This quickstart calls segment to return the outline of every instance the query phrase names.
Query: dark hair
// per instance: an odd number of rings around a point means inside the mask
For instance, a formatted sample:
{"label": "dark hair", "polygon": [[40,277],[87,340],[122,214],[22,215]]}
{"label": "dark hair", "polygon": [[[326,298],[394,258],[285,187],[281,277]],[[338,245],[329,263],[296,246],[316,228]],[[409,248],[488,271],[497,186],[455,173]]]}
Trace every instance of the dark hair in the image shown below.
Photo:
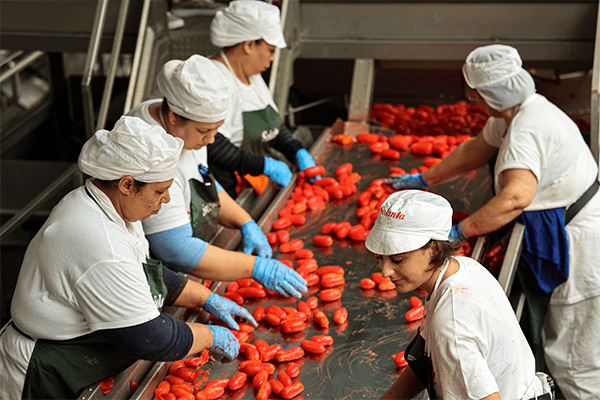
{"label": "dark hair", "polygon": [[[167,101],[166,97],[164,97],[161,105],[161,109],[158,111],[161,113],[165,113],[163,114],[168,115],[168,111],[170,111],[170,108],[167,102]],[[175,114],[184,121],[188,121],[190,119],[188,118],[176,113],[173,111],[174,115]]]}
{"label": "dark hair", "polygon": [[[113,180],[109,181],[105,180],[97,179],[95,180],[99,182],[104,186],[111,189],[115,189],[118,185],[119,180]],[[134,183],[136,190],[136,191],[140,191],[147,183],[139,181],[138,181],[134,179]]]}
{"label": "dark hair", "polygon": [[462,242],[453,241],[455,242],[437,240],[431,239],[428,243],[421,248],[421,250],[425,250],[431,247],[433,248],[433,255],[430,262],[432,266],[431,270],[439,268],[443,265],[446,260],[462,247]]}

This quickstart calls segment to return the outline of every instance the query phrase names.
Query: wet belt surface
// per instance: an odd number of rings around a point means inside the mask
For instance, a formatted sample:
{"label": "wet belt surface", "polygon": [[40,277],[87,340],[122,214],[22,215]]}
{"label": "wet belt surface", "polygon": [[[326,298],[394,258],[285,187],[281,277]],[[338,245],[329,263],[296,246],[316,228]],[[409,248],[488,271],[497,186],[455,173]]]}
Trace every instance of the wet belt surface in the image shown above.
{"label": "wet belt surface", "polygon": [[[306,389],[295,399],[356,399],[380,397],[398,377],[401,370],[396,367],[392,355],[404,350],[415,334],[421,321],[407,323],[403,315],[410,309],[409,299],[415,292],[403,294],[394,290],[382,292],[377,289],[363,290],[359,284],[360,280],[380,271],[375,258],[365,247],[363,242],[356,242],[350,239],[336,239],[330,248],[313,247],[312,237],[321,234],[321,226],[328,222],[348,221],[353,225],[357,224],[357,196],[367,189],[372,180],[387,176],[391,166],[398,166],[408,171],[423,164],[423,160],[405,154],[398,160],[383,160],[377,155],[372,155],[368,145],[358,144],[348,147],[342,147],[327,140],[322,140],[322,148],[314,160],[326,168],[327,176],[335,176],[335,167],[350,162],[362,178],[357,184],[358,192],[339,200],[329,200],[325,209],[305,212],[306,222],[303,226],[287,228],[292,239],[304,240],[304,248],[312,250],[319,266],[338,265],[345,268],[345,284],[339,288],[343,291],[342,298],[332,302],[319,301],[318,308],[325,312],[330,322],[329,328],[323,329],[310,319],[302,332],[289,334],[262,321],[250,335],[249,344],[261,338],[270,344],[280,343],[284,349],[299,345],[303,341],[321,333],[333,336],[334,344],[321,354],[306,353],[302,359],[295,361],[300,367],[300,375],[293,380],[302,382]],[[435,188],[435,192],[448,198],[455,210],[470,214],[490,198],[491,181],[486,167],[469,178],[462,178]],[[242,354],[236,360],[226,363],[213,359],[202,368],[209,370],[207,379],[229,378],[238,372],[237,366],[245,359]],[[262,299],[245,300],[244,306],[251,312],[259,305],[265,307],[274,303],[282,307],[297,305],[298,300],[269,296]],[[254,399],[257,393],[249,376],[244,386],[236,391],[225,391],[224,399]],[[342,306],[348,309],[348,320],[339,326],[333,322],[333,311]],[[273,258],[295,261],[294,253],[284,254],[274,247]],[[322,287],[318,284],[309,288],[302,301],[318,294]],[[217,291],[224,291],[227,283],[223,283]],[[278,207],[270,218],[277,219]],[[277,369],[285,366],[273,361]],[[270,398],[280,398],[272,393]],[[279,199],[283,204],[288,199]]]}

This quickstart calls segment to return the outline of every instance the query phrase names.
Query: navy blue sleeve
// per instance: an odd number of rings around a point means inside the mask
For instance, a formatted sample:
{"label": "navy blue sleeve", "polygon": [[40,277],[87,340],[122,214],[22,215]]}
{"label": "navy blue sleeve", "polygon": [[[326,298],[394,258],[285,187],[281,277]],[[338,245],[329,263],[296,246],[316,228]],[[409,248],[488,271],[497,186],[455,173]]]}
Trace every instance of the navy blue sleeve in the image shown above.
{"label": "navy blue sleeve", "polygon": [[138,359],[153,361],[173,361],[181,359],[185,357],[191,349],[193,342],[193,333],[189,326],[183,321],[176,320],[170,315],[162,312],[159,317],[142,324],[124,328],[103,330],[99,332],[114,346],[118,349],[127,354]]}
{"label": "navy blue sleeve", "polygon": [[279,129],[280,133],[268,144],[283,154],[291,163],[296,164],[295,157],[298,150],[304,148],[302,144],[298,139],[294,138],[292,133],[286,125],[282,124]]}
{"label": "navy blue sleeve", "polygon": [[180,295],[186,285],[189,279],[185,276],[169,269],[163,264],[162,268],[163,276],[163,280],[167,288],[167,297],[166,295],[164,306],[171,306],[176,300]]}
{"label": "navy blue sleeve", "polygon": [[215,140],[212,144],[207,146],[208,156],[208,162],[210,169],[214,166],[229,172],[237,171],[242,176],[248,174],[255,176],[263,174],[264,168],[264,157],[260,155],[255,155],[248,153],[232,144],[227,138],[220,133],[216,133]]}

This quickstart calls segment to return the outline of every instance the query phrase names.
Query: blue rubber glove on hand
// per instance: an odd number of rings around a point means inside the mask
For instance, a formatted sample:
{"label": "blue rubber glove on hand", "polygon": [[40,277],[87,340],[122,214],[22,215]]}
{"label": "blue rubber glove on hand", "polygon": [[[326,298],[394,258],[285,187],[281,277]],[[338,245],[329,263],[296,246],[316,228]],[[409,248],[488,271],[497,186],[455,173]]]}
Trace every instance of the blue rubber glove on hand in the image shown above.
{"label": "blue rubber glove on hand", "polygon": [[242,237],[243,253],[252,255],[254,250],[259,257],[272,258],[272,249],[265,235],[253,219],[240,226],[240,228],[243,238]]}
{"label": "blue rubber glove on hand", "polygon": [[272,180],[279,185],[280,188],[286,187],[290,182],[292,178],[292,174],[289,168],[284,162],[280,161],[274,159],[269,157],[265,157],[264,162],[264,167],[263,174],[267,176]]}
{"label": "blue rubber glove on hand", "polygon": [[[301,149],[297,151],[295,156],[295,160],[299,170],[303,171],[307,168],[317,166],[314,160],[310,154],[306,149]],[[322,178],[321,176],[317,176],[313,178],[306,178],[311,183]]]}
{"label": "blue rubber glove on hand", "polygon": [[456,225],[452,226],[449,236],[449,241],[453,242],[457,241],[460,242],[468,240],[468,238],[464,233],[462,230],[461,226],[461,222],[460,222]]}
{"label": "blue rubber glove on hand", "polygon": [[239,330],[239,326],[235,321],[232,316],[233,315],[243,318],[256,327],[258,325],[250,313],[244,308],[232,301],[216,294],[212,293],[203,306],[204,310],[218,319],[224,322],[232,329]]}
{"label": "blue rubber glove on hand", "polygon": [[302,297],[302,293],[308,291],[306,280],[295,271],[279,261],[260,257],[256,257],[252,277],[254,279],[270,290],[278,292],[287,297],[293,296],[299,299]]}
{"label": "blue rubber glove on hand", "polygon": [[231,360],[235,359],[238,355],[240,347],[240,344],[238,340],[228,328],[218,326],[210,325],[206,325],[211,329],[213,336],[213,342],[209,350],[220,355],[225,357]]}
{"label": "blue rubber glove on hand", "polygon": [[423,172],[418,174],[406,175],[393,175],[389,178],[385,179],[385,183],[391,185],[395,189],[422,189],[429,188],[429,184],[425,180],[423,176]]}

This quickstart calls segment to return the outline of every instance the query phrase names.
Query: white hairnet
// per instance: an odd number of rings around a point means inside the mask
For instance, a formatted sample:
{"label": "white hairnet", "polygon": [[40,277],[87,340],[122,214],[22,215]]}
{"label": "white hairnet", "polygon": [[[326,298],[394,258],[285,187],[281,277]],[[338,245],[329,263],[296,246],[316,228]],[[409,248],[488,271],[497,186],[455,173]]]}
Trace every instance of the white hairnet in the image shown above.
{"label": "white hairnet", "polygon": [[177,114],[198,122],[214,123],[224,120],[232,103],[233,96],[226,78],[216,65],[208,59],[199,55],[193,55],[185,61],[179,60],[171,60],[164,64],[157,78],[157,84],[161,93],[165,98],[170,109]]}
{"label": "white hairnet", "polygon": [[211,23],[210,32],[210,36],[212,44],[218,47],[227,47],[236,45],[245,41],[263,39],[269,44],[281,48],[285,48],[286,44],[281,25],[280,11],[278,7],[263,1],[249,0],[236,0],[230,2],[226,9],[217,11],[217,12]]}
{"label": "white hairnet", "polygon": [[159,125],[149,125],[138,117],[122,116],[111,131],[100,130],[84,144],[78,160],[78,164],[81,171],[97,179],[110,181],[120,179],[125,176],[130,176],[138,181],[147,183],[167,181],[175,177],[179,158],[184,145],[183,141],[168,134]]}
{"label": "white hairnet", "polygon": [[522,61],[517,50],[511,46],[495,44],[480,47],[474,50],[469,54],[463,67],[463,74],[467,84],[470,88],[475,89],[494,110],[503,111],[522,103],[528,97],[535,92],[535,84],[531,76],[522,66]]}

